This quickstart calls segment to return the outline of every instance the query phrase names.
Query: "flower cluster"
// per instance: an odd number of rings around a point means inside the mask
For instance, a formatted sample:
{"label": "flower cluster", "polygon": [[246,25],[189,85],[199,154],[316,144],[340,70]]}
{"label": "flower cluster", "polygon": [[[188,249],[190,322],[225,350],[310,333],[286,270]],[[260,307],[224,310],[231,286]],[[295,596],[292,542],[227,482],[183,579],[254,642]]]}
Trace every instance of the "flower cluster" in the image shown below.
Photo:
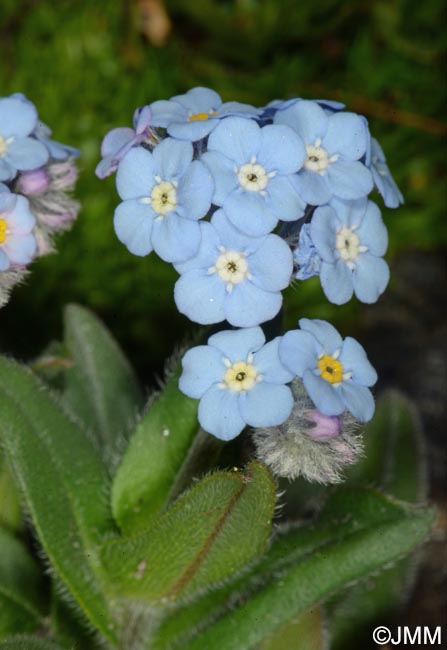
{"label": "flower cluster", "polygon": [[10,289],[24,278],[27,267],[34,258],[53,252],[53,237],[55,233],[69,228],[77,215],[80,206],[67,194],[73,189],[77,176],[77,170],[73,161],[78,154],[77,150],[51,139],[51,130],[39,120],[36,108],[23,94],[18,93],[0,99],[0,307],[8,300]]}
{"label": "flower cluster", "polygon": [[374,402],[370,389],[377,377],[362,347],[350,336],[344,340],[328,322],[300,319],[300,328],[266,343],[261,325],[275,317],[282,307],[283,291],[292,283],[318,274],[325,296],[336,305],[347,302],[354,294],[361,302],[374,303],[388,284],[389,268],[383,259],[387,246],[387,232],[376,204],[367,198],[375,186],[388,207],[397,207],[403,199],[388,169],[381,147],[370,135],[366,118],[344,110],[343,104],[322,100],[277,100],[261,108],[235,102],[223,103],[216,91],[198,87],[168,100],[156,101],[134,112],[133,128],[116,128],[104,138],[97,174],[101,179],[116,170],[116,187],[122,201],[115,210],[114,225],[117,236],[133,255],[145,256],[153,251],[180,273],[173,293],[178,310],[192,321],[208,325],[224,322],[240,330],[224,330],[210,337],[207,344],[192,349],[184,355],[180,389],[200,402],[199,421],[206,430],[225,441],[238,435],[244,427],[276,427],[296,416],[296,400],[290,384],[301,380],[315,407],[315,418],[339,418],[348,413],[363,423],[373,416]]}

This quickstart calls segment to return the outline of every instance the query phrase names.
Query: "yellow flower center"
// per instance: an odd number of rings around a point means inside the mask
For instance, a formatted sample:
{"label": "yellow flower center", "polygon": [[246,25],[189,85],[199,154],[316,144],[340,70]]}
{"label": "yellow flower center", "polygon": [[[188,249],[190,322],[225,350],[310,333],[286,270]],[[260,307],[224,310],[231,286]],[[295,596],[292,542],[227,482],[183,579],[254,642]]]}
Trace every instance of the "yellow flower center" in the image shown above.
{"label": "yellow flower center", "polygon": [[164,215],[173,210],[177,206],[176,185],[172,182],[162,181],[154,187],[151,193],[151,206],[156,213],[160,215]]}
{"label": "yellow flower center", "polygon": [[7,235],[7,223],[5,219],[0,217],[0,244],[2,244],[5,242]]}
{"label": "yellow flower center", "polygon": [[7,142],[0,134],[0,157],[4,155],[6,153],[7,149]]}
{"label": "yellow flower center", "polygon": [[341,362],[329,355],[324,355],[319,358],[318,363],[318,367],[321,372],[321,376],[323,379],[331,384],[340,383],[343,379],[343,366]]}
{"label": "yellow flower center", "polygon": [[256,385],[260,378],[255,367],[252,363],[240,361],[229,366],[224,376],[223,386],[225,387],[238,392],[250,390]]}
{"label": "yellow flower center", "polygon": [[306,151],[307,157],[304,163],[304,167],[309,170],[315,172],[322,174],[326,170],[330,163],[334,162],[338,159],[338,155],[329,156],[327,151],[321,145],[321,140],[319,137],[313,145],[306,145]]}
{"label": "yellow flower center", "polygon": [[203,121],[207,120],[211,117],[216,117],[217,113],[213,111],[208,112],[210,113],[200,112],[195,114],[191,114],[188,118],[189,121]]}

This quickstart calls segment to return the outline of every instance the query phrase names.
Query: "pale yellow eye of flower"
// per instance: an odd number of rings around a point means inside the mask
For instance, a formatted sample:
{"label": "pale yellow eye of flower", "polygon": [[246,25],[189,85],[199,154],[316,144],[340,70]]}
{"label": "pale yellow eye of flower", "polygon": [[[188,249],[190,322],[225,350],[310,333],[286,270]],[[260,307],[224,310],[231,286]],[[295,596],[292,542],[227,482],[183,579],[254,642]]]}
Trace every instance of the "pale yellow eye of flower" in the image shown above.
{"label": "pale yellow eye of flower", "polygon": [[238,169],[238,179],[241,186],[244,190],[260,192],[268,186],[269,176],[263,166],[259,164],[251,162],[243,165]]}
{"label": "pale yellow eye of flower", "polygon": [[151,205],[154,211],[155,212],[160,215],[164,215],[174,210],[177,204],[177,200],[176,183],[165,181],[160,181],[153,189],[151,193]]}
{"label": "pale yellow eye of flower", "polygon": [[210,273],[217,273],[221,279],[226,283],[226,288],[228,292],[232,291],[234,285],[240,284],[245,278],[251,278],[246,257],[244,253],[228,250],[222,247],[221,249],[221,253],[216,260],[214,266],[210,267],[208,271]]}
{"label": "pale yellow eye of flower", "polygon": [[224,376],[223,387],[228,388],[234,391],[239,392],[250,390],[255,386],[260,379],[256,368],[251,362],[239,361],[229,366]]}
{"label": "pale yellow eye of flower", "polygon": [[308,170],[322,174],[330,164],[334,162],[338,159],[338,155],[329,156],[328,152],[321,145],[321,139],[318,138],[313,145],[306,145],[306,151],[307,157],[304,163],[304,167]]}
{"label": "pale yellow eye of flower", "polygon": [[4,155],[6,153],[7,149],[7,142],[0,134],[0,157]]}

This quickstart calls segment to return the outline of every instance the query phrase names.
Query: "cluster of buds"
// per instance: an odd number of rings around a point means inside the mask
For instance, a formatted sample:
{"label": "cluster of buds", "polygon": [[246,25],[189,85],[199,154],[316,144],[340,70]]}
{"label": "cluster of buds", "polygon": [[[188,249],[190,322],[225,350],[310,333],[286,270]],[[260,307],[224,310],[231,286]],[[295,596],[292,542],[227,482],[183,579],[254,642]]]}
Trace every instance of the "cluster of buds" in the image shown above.
{"label": "cluster of buds", "polygon": [[70,228],[79,211],[79,204],[69,196],[77,180],[77,169],[74,161],[79,151],[69,146],[61,144],[51,139],[51,130],[39,120],[36,108],[24,95],[18,93],[0,99],[0,307],[7,302],[11,289],[24,278],[30,263],[36,258],[54,252],[54,235]]}

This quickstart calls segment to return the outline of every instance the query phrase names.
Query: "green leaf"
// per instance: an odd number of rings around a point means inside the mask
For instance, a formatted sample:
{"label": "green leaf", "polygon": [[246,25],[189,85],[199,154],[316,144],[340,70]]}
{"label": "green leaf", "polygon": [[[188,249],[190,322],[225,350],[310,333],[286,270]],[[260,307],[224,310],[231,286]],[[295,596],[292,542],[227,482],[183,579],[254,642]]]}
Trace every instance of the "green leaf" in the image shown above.
{"label": "green leaf", "polygon": [[103,455],[109,465],[113,465],[121,453],[125,441],[135,425],[137,415],[143,404],[143,399],[135,374],[120,348],[109,332],[93,313],[77,305],[69,305],[65,310],[65,343],[73,365],[66,370],[66,383],[65,398],[78,418],[84,422],[86,430],[95,432]]}
{"label": "green leaf", "polygon": [[230,576],[260,554],[263,550],[270,532],[275,500],[275,487],[268,469],[257,463],[251,463],[245,472],[225,473],[216,473],[205,478],[176,502],[170,510],[159,518],[147,532],[111,541],[105,545],[103,557],[118,594],[129,598],[152,602],[173,600],[193,593]]}
{"label": "green leaf", "polygon": [[18,635],[5,640],[0,645],[0,650],[64,650],[61,646],[49,640],[33,636],[23,635]]}
{"label": "green leaf", "polygon": [[178,388],[179,369],[169,379],[160,394],[150,402],[148,408],[131,439],[115,475],[112,488],[112,509],[114,517],[123,532],[130,533],[144,530],[152,519],[164,508],[173,491],[176,478],[184,462],[198,429],[197,413],[198,401],[185,396]]}
{"label": "green leaf", "polygon": [[82,650],[95,650],[98,646],[98,640],[92,629],[91,625],[83,615],[80,609],[76,607],[74,602],[69,603],[64,599],[60,593],[60,586],[56,587],[56,581],[52,581],[49,623],[51,631],[51,636],[58,642],[67,647]]}
{"label": "green leaf", "polygon": [[106,604],[99,585],[103,572],[98,563],[97,546],[105,533],[111,531],[112,523],[107,501],[108,479],[106,471],[94,448],[85,435],[62,410],[38,379],[28,370],[11,361],[0,357],[0,437],[11,467],[23,494],[41,543],[56,572],[69,589],[91,622],[107,637],[114,639]]}
{"label": "green leaf", "polygon": [[34,631],[41,625],[44,612],[44,586],[42,577],[37,566],[24,547],[13,535],[0,527],[0,639],[13,633]]}
{"label": "green leaf", "polygon": [[[350,583],[371,574],[407,554],[423,541],[430,530],[433,518],[431,511],[400,505],[370,490],[351,490],[339,489],[328,505],[318,522],[307,533],[306,545],[310,552],[299,562],[290,566],[287,558],[281,558],[275,549],[276,562],[282,570],[274,572],[272,579],[238,607],[225,613],[215,622],[184,646],[185,650],[250,650],[267,637],[319,602],[324,600]],[[312,531],[321,544],[322,536],[321,526],[326,530],[329,524],[332,529],[332,540],[311,549]],[[295,538],[300,534],[294,531]]]}
{"label": "green leaf", "polygon": [[323,612],[321,607],[317,606],[305,614],[297,617],[288,623],[259,645],[257,650],[324,650],[328,648],[327,643],[327,636],[325,632]]}
{"label": "green leaf", "polygon": [[4,527],[14,532],[20,529],[22,524],[22,517],[19,494],[12,475],[4,457],[0,454],[0,527]]}

